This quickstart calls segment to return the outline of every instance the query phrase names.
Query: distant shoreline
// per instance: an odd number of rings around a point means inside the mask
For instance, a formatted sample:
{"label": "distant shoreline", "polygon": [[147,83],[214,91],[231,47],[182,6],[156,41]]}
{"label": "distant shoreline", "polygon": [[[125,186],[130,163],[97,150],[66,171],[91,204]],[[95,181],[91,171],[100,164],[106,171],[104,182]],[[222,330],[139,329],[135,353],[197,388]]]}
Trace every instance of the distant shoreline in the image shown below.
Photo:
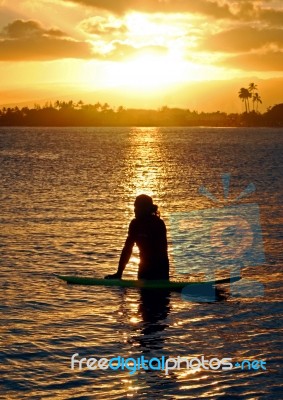
{"label": "distant shoreline", "polygon": [[0,109],[0,126],[5,127],[88,127],[129,127],[133,126],[140,127],[237,127],[283,127],[283,103],[274,106],[268,109],[265,113],[260,113],[255,111],[240,113],[227,113],[218,111],[208,113],[193,111],[186,109],[163,107],[157,110],[135,109],[127,109],[121,106],[115,110],[110,107],[108,103],[102,104],[98,103],[94,104],[74,103],[73,101],[63,102],[49,103],[42,107],[36,104],[33,108],[24,107],[4,108]]}
{"label": "distant shoreline", "polygon": [[113,128],[127,128],[131,127],[146,128],[154,127],[161,128],[188,128],[192,127],[203,128],[282,128],[283,124],[279,125],[271,125],[273,124],[265,125],[162,125],[144,124],[140,125],[136,124],[135,125],[131,124],[127,125],[112,125],[108,124],[104,125],[84,125],[80,124],[76,125],[42,125],[44,124],[38,125],[1,125],[0,123],[0,128],[108,128],[106,127]]}
{"label": "distant shoreline", "polygon": [[283,124],[281,125],[238,125],[240,126],[232,125],[174,125],[1,125],[0,123],[0,128],[131,128],[129,127],[136,128],[188,128],[192,127],[197,128],[283,128]]}

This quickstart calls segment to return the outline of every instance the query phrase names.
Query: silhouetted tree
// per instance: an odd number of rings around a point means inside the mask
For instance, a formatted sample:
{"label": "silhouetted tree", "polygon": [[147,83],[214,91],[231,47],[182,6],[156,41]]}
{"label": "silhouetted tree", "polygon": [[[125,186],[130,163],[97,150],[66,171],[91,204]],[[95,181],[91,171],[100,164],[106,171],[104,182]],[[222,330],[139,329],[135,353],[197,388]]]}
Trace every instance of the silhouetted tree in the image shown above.
{"label": "silhouetted tree", "polygon": [[76,108],[77,106],[80,110],[84,104],[84,103],[81,99],[77,104]]}
{"label": "silhouetted tree", "polygon": [[249,90],[245,88],[241,88],[239,92],[239,98],[244,102],[245,106],[246,112],[248,112],[250,111],[249,106],[249,98],[253,97],[252,96]]}
{"label": "silhouetted tree", "polygon": [[[254,83],[250,83],[248,89],[252,96],[253,97],[255,93],[255,92],[257,89],[257,85]],[[254,110],[254,100],[253,102],[253,112]]]}
{"label": "silhouetted tree", "polygon": [[272,107],[269,107],[266,113],[265,114],[266,121],[267,121],[269,125],[274,126],[283,126],[283,102]]}
{"label": "silhouetted tree", "polygon": [[253,96],[253,111],[254,109],[254,104],[256,101],[256,110],[258,113],[258,107],[259,103],[262,104],[262,100],[258,93],[255,93]]}
{"label": "silhouetted tree", "polygon": [[110,110],[110,105],[108,103],[104,103],[101,107],[101,111],[107,112],[106,111]]}

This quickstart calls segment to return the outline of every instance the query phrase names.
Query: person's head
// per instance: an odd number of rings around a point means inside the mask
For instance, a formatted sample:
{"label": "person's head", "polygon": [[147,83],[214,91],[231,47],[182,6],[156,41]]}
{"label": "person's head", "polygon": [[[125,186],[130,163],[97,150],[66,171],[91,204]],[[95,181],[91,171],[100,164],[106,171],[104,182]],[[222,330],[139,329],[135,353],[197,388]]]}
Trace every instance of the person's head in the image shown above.
{"label": "person's head", "polygon": [[158,206],[154,204],[152,198],[147,195],[143,194],[138,196],[137,195],[134,205],[135,214],[136,218],[145,217],[154,214],[154,215],[158,215]]}

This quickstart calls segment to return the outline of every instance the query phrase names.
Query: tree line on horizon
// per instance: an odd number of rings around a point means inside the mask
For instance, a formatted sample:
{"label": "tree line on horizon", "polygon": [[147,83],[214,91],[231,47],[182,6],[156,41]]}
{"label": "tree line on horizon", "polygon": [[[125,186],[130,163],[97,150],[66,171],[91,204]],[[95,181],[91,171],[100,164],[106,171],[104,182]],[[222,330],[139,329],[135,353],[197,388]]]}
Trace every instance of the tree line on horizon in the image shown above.
{"label": "tree line on horizon", "polygon": [[44,106],[36,105],[32,108],[26,107],[3,107],[0,111],[0,126],[229,126],[233,127],[244,126],[283,126],[283,103],[268,108],[265,113],[259,113],[257,109],[250,111],[248,104],[245,112],[240,114],[236,113],[227,113],[218,111],[214,112],[202,112],[192,111],[188,109],[174,108],[164,106],[157,110],[125,108],[122,105],[115,109],[111,108],[108,103],[104,103],[86,104],[81,100],[77,103],[71,100],[66,102],[57,100],[54,104],[50,102],[45,104]]}

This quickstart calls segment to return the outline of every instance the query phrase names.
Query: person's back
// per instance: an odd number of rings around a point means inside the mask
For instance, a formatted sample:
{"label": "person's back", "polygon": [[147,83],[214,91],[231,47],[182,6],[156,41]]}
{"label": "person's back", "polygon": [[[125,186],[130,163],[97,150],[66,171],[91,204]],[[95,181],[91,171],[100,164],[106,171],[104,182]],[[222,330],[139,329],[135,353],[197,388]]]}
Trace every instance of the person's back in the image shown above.
{"label": "person's back", "polygon": [[167,252],[167,247],[166,228],[164,223],[157,215],[151,215],[146,217],[133,219],[129,228],[129,233],[132,237],[133,241],[137,244],[140,254],[140,261],[138,275],[138,279],[169,279],[169,264]]}
{"label": "person's back", "polygon": [[167,244],[166,227],[162,219],[160,219],[157,211],[158,207],[152,203],[152,198],[146,195],[141,195],[136,198],[135,205],[135,217],[131,222],[129,226],[128,236],[121,254],[117,273],[116,274],[105,276],[109,279],[121,278],[124,270],[131,256],[133,246],[136,242],[140,252],[140,259],[138,275],[138,279],[169,279],[169,263],[167,251]]}

